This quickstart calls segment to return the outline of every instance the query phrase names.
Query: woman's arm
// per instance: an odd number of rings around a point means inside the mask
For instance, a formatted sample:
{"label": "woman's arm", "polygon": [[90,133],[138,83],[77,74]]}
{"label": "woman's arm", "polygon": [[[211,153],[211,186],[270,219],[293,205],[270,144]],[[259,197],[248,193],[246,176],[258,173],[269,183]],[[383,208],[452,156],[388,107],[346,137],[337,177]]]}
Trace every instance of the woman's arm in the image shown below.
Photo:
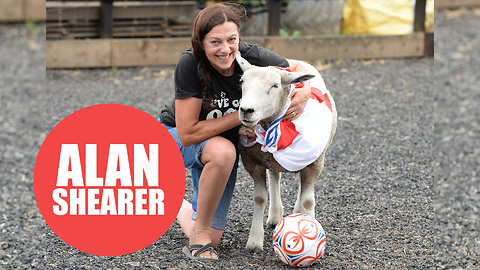
{"label": "woman's arm", "polygon": [[200,121],[198,121],[202,105],[202,99],[192,97],[181,99],[176,99],[175,104],[176,112],[175,112],[177,132],[182,145],[187,146],[200,142],[224,132],[241,124],[239,119],[238,112],[234,112],[222,117],[215,119]]}
{"label": "woman's arm", "polygon": [[[293,89],[291,95],[290,94],[291,102],[290,106],[287,110],[282,120],[289,120],[291,121],[297,119],[301,113],[302,113],[311,94],[310,81],[305,81],[303,87]],[[308,73],[308,71],[299,61],[288,59],[289,64],[291,69],[295,71],[300,72]]]}

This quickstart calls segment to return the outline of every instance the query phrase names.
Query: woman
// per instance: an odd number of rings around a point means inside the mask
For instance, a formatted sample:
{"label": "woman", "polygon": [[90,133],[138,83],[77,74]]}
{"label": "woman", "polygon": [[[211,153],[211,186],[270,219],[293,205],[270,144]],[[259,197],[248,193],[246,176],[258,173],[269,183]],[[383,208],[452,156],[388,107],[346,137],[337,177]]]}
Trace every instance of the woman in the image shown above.
{"label": "woman", "polygon": [[[240,77],[243,73],[235,60],[238,50],[246,60],[255,65],[289,67],[296,71],[306,72],[305,68],[295,61],[285,59],[266,49],[240,41],[240,32],[241,21],[245,16],[245,10],[240,6],[233,4],[216,4],[203,9],[196,18],[191,41],[192,47],[181,55],[175,70],[175,100],[165,106],[160,115],[160,120],[176,140],[184,159],[185,167],[191,169],[194,196],[191,204],[184,200],[176,219],[189,239],[189,244],[182,250],[189,258],[204,260],[217,260],[218,256],[214,249],[219,242],[224,230],[235,183],[238,164],[238,154],[236,148],[238,140],[238,130],[241,123],[238,117],[238,109],[241,97]],[[302,112],[310,93],[309,82],[302,88],[295,89],[292,93],[292,104],[283,118],[293,120]],[[253,133],[247,133],[251,141],[255,138]]]}

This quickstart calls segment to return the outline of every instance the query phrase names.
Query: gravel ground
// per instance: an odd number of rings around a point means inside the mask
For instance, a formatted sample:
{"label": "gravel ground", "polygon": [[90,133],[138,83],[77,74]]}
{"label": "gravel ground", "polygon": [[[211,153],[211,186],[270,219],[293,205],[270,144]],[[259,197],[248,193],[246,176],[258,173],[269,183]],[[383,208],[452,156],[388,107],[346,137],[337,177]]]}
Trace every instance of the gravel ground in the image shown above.
{"label": "gravel ground", "polygon": [[458,9],[438,13],[436,18],[435,51],[435,153],[436,161],[434,175],[436,181],[435,190],[435,256],[436,266],[442,269],[479,269],[480,265],[480,177],[479,173],[480,163],[480,92],[478,67],[480,66],[480,35],[478,30],[480,26],[480,9]]}
{"label": "gravel ground", "polygon": [[[432,228],[433,212],[433,161],[432,157],[433,135],[433,59],[409,59],[405,60],[364,61],[355,62],[345,61],[318,64],[336,101],[340,119],[336,137],[328,155],[324,173],[317,186],[317,219],[322,223],[327,234],[327,248],[325,257],[315,266],[325,268],[384,268],[397,269],[404,268],[427,269],[433,267],[433,232]],[[156,117],[161,104],[172,97],[172,68],[163,67],[121,69],[117,75],[111,70],[47,71],[47,129],[51,129],[60,120],[75,110],[97,103],[114,102],[134,106]],[[105,268],[132,266],[160,268],[195,268],[199,266],[184,258],[180,248],[188,242],[175,222],[167,233],[153,244],[137,253],[119,258],[105,258],[93,256],[77,251],[65,244],[50,232],[47,235],[47,265],[59,268],[75,268],[79,266]],[[269,241],[265,242],[265,252],[261,254],[245,253],[245,246],[251,220],[252,206],[251,197],[253,183],[243,168],[239,172],[237,186],[225,235],[218,249],[223,260],[214,265],[205,265],[206,268],[223,269],[251,268],[280,269],[284,264],[277,258]],[[286,213],[291,213],[297,188],[292,175],[287,174],[283,183]],[[273,233],[270,228],[266,233],[266,239],[271,239]],[[192,197],[189,188],[186,197]]]}
{"label": "gravel ground", "polygon": [[[478,61],[477,19],[475,10],[463,10],[461,15],[445,11],[437,15],[436,62],[432,58],[360,61],[339,61],[316,63],[336,101],[339,117],[337,133],[327,156],[325,169],[316,187],[316,218],[322,223],[327,235],[326,254],[312,267],[326,269],[469,269],[479,265],[478,212],[478,179],[476,175],[479,161],[478,142],[478,109],[474,101],[479,99],[479,90],[472,83],[478,75],[463,62],[473,65]],[[38,33],[32,33],[23,25],[0,26],[0,86],[1,90],[0,175],[1,187],[0,214],[0,268],[11,269],[120,269],[149,268],[172,269],[288,269],[276,256],[270,243],[273,230],[267,228],[264,254],[246,253],[244,249],[251,220],[253,182],[242,167],[239,171],[237,185],[225,234],[218,248],[222,260],[215,264],[198,264],[185,259],[180,250],[187,241],[176,221],[162,237],[148,247],[130,255],[115,257],[93,256],[74,249],[55,236],[45,224],[34,202],[32,172],[36,154],[47,131],[69,114],[84,107],[101,103],[119,103],[129,105],[156,116],[162,104],[173,96],[173,68],[157,66],[145,68],[105,69],[44,71],[44,27],[40,25]],[[286,214],[292,211],[296,191],[295,174],[285,174],[283,183],[283,200]],[[434,68],[436,85],[434,115]],[[186,197],[191,197],[191,191],[187,188]],[[434,189],[434,174],[438,182]]]}
{"label": "gravel ground", "polygon": [[16,24],[5,26],[0,26],[0,269],[6,269],[41,268],[46,254],[46,243],[45,238],[46,230],[45,223],[37,207],[33,192],[33,168],[36,155],[46,134],[45,117],[45,32],[44,26],[30,32],[23,24]]}

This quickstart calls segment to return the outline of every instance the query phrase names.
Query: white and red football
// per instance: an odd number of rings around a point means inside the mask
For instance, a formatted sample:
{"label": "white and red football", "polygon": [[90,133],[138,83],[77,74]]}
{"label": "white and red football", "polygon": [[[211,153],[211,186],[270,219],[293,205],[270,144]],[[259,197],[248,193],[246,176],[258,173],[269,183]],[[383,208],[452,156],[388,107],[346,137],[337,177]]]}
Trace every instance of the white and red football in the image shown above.
{"label": "white and red football", "polygon": [[324,231],[320,223],[309,215],[303,214],[292,214],[282,219],[274,230],[273,239],[274,250],[283,262],[289,265],[297,267],[304,267],[312,264],[321,257],[325,249],[326,239]]}

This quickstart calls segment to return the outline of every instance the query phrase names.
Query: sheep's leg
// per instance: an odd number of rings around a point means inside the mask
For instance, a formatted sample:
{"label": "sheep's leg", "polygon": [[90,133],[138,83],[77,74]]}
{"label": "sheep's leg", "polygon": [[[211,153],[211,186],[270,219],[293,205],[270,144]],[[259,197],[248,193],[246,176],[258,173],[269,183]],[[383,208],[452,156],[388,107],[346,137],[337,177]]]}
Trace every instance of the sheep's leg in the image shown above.
{"label": "sheep's leg", "polygon": [[263,218],[267,200],[266,177],[266,169],[259,166],[255,166],[254,170],[248,171],[254,180],[254,189],[253,193],[254,205],[254,209],[251,228],[250,231],[249,238],[247,242],[246,249],[250,251],[259,252],[263,251],[264,230],[263,225]]}
{"label": "sheep's leg", "polygon": [[299,176],[300,180],[298,194],[296,202],[294,208],[294,213],[303,213],[311,216],[315,218],[315,192],[314,186],[317,179],[323,169],[324,163],[324,153],[322,153],[318,160],[312,165],[305,168],[301,170]]}
{"label": "sheep's leg", "polygon": [[281,175],[279,172],[275,172],[268,170],[267,173],[269,181],[269,196],[270,200],[269,211],[267,222],[267,226],[274,227],[279,223],[283,217],[283,206],[281,201],[280,184]]}

